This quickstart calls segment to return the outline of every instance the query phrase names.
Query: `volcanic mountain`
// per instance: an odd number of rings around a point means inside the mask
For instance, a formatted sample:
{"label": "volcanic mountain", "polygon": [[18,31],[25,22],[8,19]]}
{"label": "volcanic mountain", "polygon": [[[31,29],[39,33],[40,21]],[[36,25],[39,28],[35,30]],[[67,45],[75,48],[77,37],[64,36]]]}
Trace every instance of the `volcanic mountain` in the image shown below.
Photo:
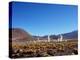
{"label": "volcanic mountain", "polygon": [[78,39],[78,30],[74,31],[68,33],[62,34],[65,39]]}
{"label": "volcanic mountain", "polygon": [[12,36],[8,37],[11,39],[9,40],[16,41],[28,41],[33,40],[33,38],[29,33],[24,30],[20,28],[11,28],[13,29],[9,29],[9,31]]}
{"label": "volcanic mountain", "polygon": [[[20,28],[11,28],[13,29],[9,29],[10,34],[9,32],[10,36],[9,34],[10,37],[8,38],[13,41],[24,41],[37,40],[38,37],[40,40],[46,40],[48,37],[48,35],[42,36],[33,36],[31,35],[26,31]],[[78,31],[76,31],[78,30],[67,33],[62,34],[64,39],[78,39]],[[60,35],[50,35],[50,39],[53,40],[54,39],[58,39],[58,36]]]}
{"label": "volcanic mountain", "polygon": [[[50,35],[50,38],[51,40],[56,39],[57,40],[60,36],[61,34],[63,36],[63,39],[78,39],[78,30],[77,30],[70,32],[66,33],[55,35]],[[47,39],[48,37],[48,35],[46,35],[41,37],[39,36],[33,36],[33,37],[42,39],[43,40]]]}

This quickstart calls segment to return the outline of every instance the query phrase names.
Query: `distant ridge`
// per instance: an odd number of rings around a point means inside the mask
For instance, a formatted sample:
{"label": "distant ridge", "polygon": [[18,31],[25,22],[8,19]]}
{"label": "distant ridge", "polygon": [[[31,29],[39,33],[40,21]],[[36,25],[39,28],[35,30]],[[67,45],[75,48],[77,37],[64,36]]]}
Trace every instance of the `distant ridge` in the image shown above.
{"label": "distant ridge", "polygon": [[61,35],[63,35],[65,39],[78,39],[78,30],[74,31],[67,33]]}
{"label": "distant ridge", "polygon": [[[12,31],[12,37],[13,38],[9,37],[10,40],[15,41],[24,41],[37,40],[39,38],[41,40],[46,40],[48,37],[48,35],[42,36],[33,36],[28,33],[28,32],[23,29],[19,28],[13,28],[8,30]],[[78,39],[78,30],[77,30],[75,31],[74,31],[62,34],[63,35],[63,39]],[[53,40],[54,39],[58,39],[59,35],[50,35],[50,39]]]}
{"label": "distant ridge", "polygon": [[[61,34],[63,37],[63,39],[78,39],[78,30],[70,32],[62,34]],[[58,38],[60,34],[56,35],[50,35],[50,39],[52,40],[53,39],[58,39]],[[41,37],[39,36],[34,36],[32,37],[38,38],[39,37],[41,39],[47,39],[48,35],[46,35]]]}

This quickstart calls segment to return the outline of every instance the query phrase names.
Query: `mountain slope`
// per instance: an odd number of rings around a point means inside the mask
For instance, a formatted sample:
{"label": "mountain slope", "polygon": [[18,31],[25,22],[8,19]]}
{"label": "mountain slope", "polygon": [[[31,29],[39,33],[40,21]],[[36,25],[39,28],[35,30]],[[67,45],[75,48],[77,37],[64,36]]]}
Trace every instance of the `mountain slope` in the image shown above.
{"label": "mountain slope", "polygon": [[[13,33],[11,35],[13,36],[8,38],[13,41],[24,41],[37,40],[39,38],[41,40],[47,40],[48,36],[49,35],[41,36],[32,36],[27,32],[24,30],[20,28],[13,28],[8,31],[10,31]],[[76,31],[78,30],[67,33],[61,34],[63,35],[63,39],[78,39],[78,31]],[[51,40],[56,39],[57,40],[59,36],[60,35],[50,35],[50,38]]]}
{"label": "mountain slope", "polygon": [[[78,31],[76,31],[78,30],[67,33],[62,34],[64,40],[65,39],[78,39]],[[50,39],[53,40],[54,39],[58,39],[60,37],[60,33],[59,35],[50,35]],[[43,40],[47,39],[48,37],[48,35],[43,36],[42,37],[40,36],[32,36],[35,38],[39,38]]]}
{"label": "mountain slope", "polygon": [[69,33],[62,34],[65,40],[66,39],[78,39],[78,31],[73,31]]}
{"label": "mountain slope", "polygon": [[27,32],[24,30],[20,28],[13,28],[9,30],[13,31],[12,32],[12,39],[11,40],[24,41],[33,40],[32,36]]}

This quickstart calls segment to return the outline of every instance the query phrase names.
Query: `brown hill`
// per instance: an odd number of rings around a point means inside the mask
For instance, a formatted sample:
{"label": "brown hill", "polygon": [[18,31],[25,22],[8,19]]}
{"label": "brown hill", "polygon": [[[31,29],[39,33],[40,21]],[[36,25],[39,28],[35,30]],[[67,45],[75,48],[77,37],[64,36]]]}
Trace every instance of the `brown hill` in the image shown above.
{"label": "brown hill", "polygon": [[13,33],[11,34],[12,36],[10,39],[13,41],[26,41],[33,40],[32,36],[27,32],[24,30],[20,28],[13,28],[9,30]]}

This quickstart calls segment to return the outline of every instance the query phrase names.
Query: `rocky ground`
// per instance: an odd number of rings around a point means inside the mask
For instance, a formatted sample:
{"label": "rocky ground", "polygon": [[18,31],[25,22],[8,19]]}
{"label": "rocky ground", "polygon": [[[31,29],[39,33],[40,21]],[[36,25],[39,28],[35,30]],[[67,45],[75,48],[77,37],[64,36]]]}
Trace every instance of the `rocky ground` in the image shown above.
{"label": "rocky ground", "polygon": [[78,53],[78,42],[76,41],[69,41],[65,42],[39,42],[35,43],[31,42],[33,43],[29,42],[31,43],[27,42],[22,42],[24,43],[20,42],[12,42],[12,48],[10,50],[10,57],[13,58],[18,58],[31,57],[42,57],[53,56],[57,56],[70,55],[77,55]]}

